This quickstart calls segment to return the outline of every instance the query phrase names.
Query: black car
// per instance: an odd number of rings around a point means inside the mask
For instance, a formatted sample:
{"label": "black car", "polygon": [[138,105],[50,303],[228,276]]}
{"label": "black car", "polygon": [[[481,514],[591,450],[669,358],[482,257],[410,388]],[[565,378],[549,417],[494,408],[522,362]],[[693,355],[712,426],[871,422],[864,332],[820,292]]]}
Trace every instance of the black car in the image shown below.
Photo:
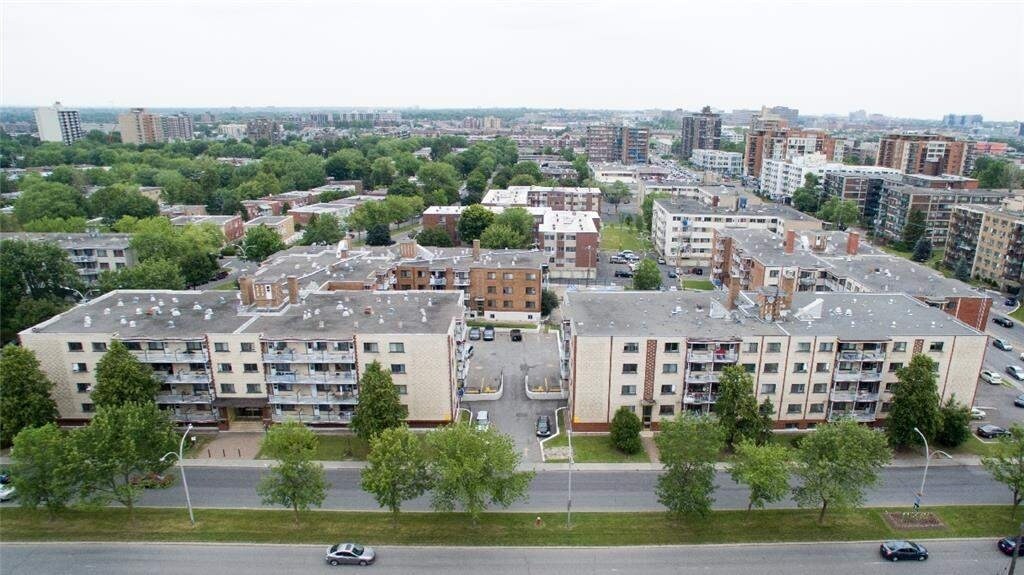
{"label": "black car", "polygon": [[[998,540],[997,545],[1000,551],[1009,556],[1013,554],[1014,550],[1017,545],[1017,537],[1009,536]],[[1022,552],[1018,552],[1019,557]]]}
{"label": "black car", "polygon": [[668,278],[672,279],[676,279],[678,278],[678,274],[674,271],[669,271],[667,274]]}
{"label": "black car", "polygon": [[994,438],[1010,434],[1007,430],[998,426],[990,424],[986,424],[978,427],[976,431],[977,435],[984,438]]}
{"label": "black car", "polygon": [[917,560],[922,561],[928,559],[928,550],[923,546],[913,542],[899,540],[901,541],[886,541],[880,545],[880,553],[884,558],[892,561],[905,560]]}
{"label": "black car", "polygon": [[551,435],[551,428],[550,419],[547,415],[539,416],[536,425],[536,435],[539,437],[547,437]]}
{"label": "black car", "polygon": [[996,316],[992,321],[996,324],[1006,328],[1012,328],[1014,325],[1013,321],[1007,318],[1000,316]]}
{"label": "black car", "polygon": [[1004,304],[1008,307],[1016,307],[1018,304],[1018,300],[1015,298],[1007,298],[1004,302]]}
{"label": "black car", "polygon": [[1024,407],[1024,394],[1019,394],[1021,395],[1016,396],[1014,400],[1014,405],[1017,407]]}
{"label": "black car", "polygon": [[512,329],[510,332],[510,337],[511,341],[516,342],[520,342],[523,338],[521,329]]}
{"label": "black car", "polygon": [[629,278],[633,278],[633,272],[628,270],[616,270],[614,273],[614,277]]}

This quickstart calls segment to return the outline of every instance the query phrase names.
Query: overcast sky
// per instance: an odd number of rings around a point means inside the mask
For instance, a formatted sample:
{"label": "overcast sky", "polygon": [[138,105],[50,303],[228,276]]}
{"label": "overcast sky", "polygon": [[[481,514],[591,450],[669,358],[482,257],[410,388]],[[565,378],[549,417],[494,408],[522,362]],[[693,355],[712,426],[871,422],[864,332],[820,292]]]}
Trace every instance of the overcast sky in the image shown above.
{"label": "overcast sky", "polygon": [[0,105],[43,105],[58,99],[70,106],[224,107],[229,106],[520,107],[697,109],[705,103],[724,110],[784,104],[809,114],[842,113],[860,109],[889,115],[937,119],[947,113],[980,113],[990,120],[1024,120],[1024,1],[995,2],[772,2],[512,1],[334,2],[304,1],[272,2],[32,1],[0,0]]}

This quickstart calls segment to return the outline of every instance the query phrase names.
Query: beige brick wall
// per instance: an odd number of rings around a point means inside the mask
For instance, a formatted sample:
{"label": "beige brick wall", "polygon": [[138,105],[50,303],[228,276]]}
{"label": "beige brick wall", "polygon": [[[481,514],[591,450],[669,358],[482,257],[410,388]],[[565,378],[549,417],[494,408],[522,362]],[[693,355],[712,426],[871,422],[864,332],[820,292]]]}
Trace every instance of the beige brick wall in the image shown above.
{"label": "beige brick wall", "polygon": [[[208,338],[210,350],[213,381],[216,397],[249,398],[267,397],[267,390],[260,342],[257,334],[209,334]],[[257,364],[257,371],[253,373],[246,373],[244,368],[245,364]],[[227,344],[228,352],[217,352],[216,347],[217,342]],[[230,364],[232,368],[230,373],[221,372],[219,368],[222,363]],[[252,344],[253,352],[242,352],[242,343]],[[223,384],[234,385],[235,393],[224,392]],[[247,393],[247,384],[253,384],[258,386],[258,391]]]}
{"label": "beige brick wall", "polygon": [[[408,406],[410,421],[449,421],[453,418],[454,376],[454,354],[449,335],[375,334],[356,337],[358,366],[361,375],[372,361],[379,361],[384,369],[390,369],[393,364],[405,365],[406,374],[393,374],[394,384],[406,386],[406,394],[400,396],[402,403]],[[374,353],[364,351],[365,343],[376,343],[379,351]],[[388,351],[391,343],[404,344],[404,352]]]}

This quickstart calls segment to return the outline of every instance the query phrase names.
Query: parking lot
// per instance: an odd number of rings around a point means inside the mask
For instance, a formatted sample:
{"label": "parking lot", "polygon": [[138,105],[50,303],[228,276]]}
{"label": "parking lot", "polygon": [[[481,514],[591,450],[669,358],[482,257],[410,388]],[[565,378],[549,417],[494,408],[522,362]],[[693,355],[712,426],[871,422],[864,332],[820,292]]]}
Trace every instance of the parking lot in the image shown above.
{"label": "parking lot", "polygon": [[512,342],[508,330],[499,330],[494,341],[477,340],[469,342],[474,348],[474,355],[469,365],[468,384],[475,385],[481,381],[496,381],[502,374],[504,379],[501,399],[493,401],[474,400],[472,394],[463,395],[463,406],[471,410],[474,415],[481,410],[487,410],[492,425],[500,432],[510,435],[524,455],[524,461],[540,462],[539,446],[535,433],[536,420],[539,415],[549,415],[554,422],[555,409],[565,405],[566,401],[554,400],[531,400],[526,396],[524,377],[528,377],[534,383],[546,381],[551,386],[557,386],[559,379],[557,337],[555,333],[524,333],[522,342]]}

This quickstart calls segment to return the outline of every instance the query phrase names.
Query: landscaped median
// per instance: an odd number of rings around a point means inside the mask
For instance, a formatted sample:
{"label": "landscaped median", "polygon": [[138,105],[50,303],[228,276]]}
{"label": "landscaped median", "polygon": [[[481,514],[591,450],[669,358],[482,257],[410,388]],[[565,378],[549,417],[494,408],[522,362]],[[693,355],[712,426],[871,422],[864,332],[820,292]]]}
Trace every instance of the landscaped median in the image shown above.
{"label": "landscaped median", "polygon": [[196,528],[190,527],[185,509],[136,508],[136,523],[132,525],[124,509],[70,510],[60,513],[57,519],[48,521],[46,511],[11,508],[0,509],[0,541],[166,541],[185,542],[326,543],[350,539],[373,545],[380,545],[595,546],[866,540],[977,537],[1001,537],[1015,532],[1019,525],[1011,519],[1010,506],[953,506],[925,508],[942,520],[943,528],[893,530],[882,517],[885,511],[909,511],[901,508],[873,508],[827,514],[824,524],[817,524],[817,510],[714,511],[704,519],[675,520],[665,513],[573,513],[573,526],[567,530],[564,513],[483,513],[476,527],[464,514],[402,513],[395,525],[389,513],[315,511],[304,513],[298,526],[291,511],[196,509]]}

